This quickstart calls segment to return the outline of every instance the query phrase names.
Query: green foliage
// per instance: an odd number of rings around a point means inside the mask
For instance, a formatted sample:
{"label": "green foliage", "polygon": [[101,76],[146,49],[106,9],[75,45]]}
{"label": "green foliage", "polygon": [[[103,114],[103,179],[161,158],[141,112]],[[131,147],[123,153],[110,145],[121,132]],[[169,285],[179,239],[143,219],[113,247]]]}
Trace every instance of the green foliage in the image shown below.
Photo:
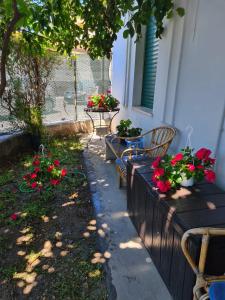
{"label": "green foliage", "polygon": [[108,109],[112,110],[116,108],[119,104],[119,101],[114,97],[110,94],[108,94],[105,98],[105,102]]}
{"label": "green foliage", "polygon": [[121,120],[119,125],[116,127],[118,131],[118,136],[123,137],[136,137],[141,135],[142,129],[140,128],[135,128],[133,127],[131,128],[132,123],[130,119],[126,119],[128,120]]}
{"label": "green foliage", "polygon": [[13,124],[17,127],[24,129],[33,135],[41,135],[43,132],[42,115],[43,107],[45,103],[45,99],[46,89],[52,73],[53,68],[57,61],[55,54],[50,51],[43,46],[41,52],[37,52],[23,37],[20,33],[13,35],[13,47],[9,56],[7,65],[8,79],[8,87],[3,96],[2,105],[9,112]]}
{"label": "green foliage", "polygon": [[23,210],[23,213],[26,219],[32,219],[39,218],[44,215],[46,215],[49,211],[48,206],[43,204],[43,202],[38,201],[34,202],[28,202],[25,206]]}
{"label": "green foliage", "polygon": [[17,271],[16,266],[10,266],[6,267],[3,268],[2,266],[0,269],[0,274],[1,278],[6,280],[12,278],[12,277],[16,271],[16,269]]}
{"label": "green foliage", "polygon": [[128,130],[128,137],[136,137],[141,135],[142,129],[140,128],[131,128],[129,129]]}
{"label": "green foliage", "polygon": [[7,171],[0,175],[0,186],[2,186],[9,182],[13,180],[14,176],[13,177],[13,173],[10,169],[9,171]]}
{"label": "green foliage", "polygon": [[121,120],[119,125],[116,128],[118,132],[118,136],[122,137],[126,137],[127,135],[128,128],[130,127],[132,123],[131,120],[127,119],[128,120]]}
{"label": "green foliage", "polygon": [[[181,16],[185,15],[182,7],[175,8],[174,0],[164,0],[160,1],[150,0],[87,0],[83,1],[75,0],[41,0],[37,1],[27,0],[17,0],[17,6],[22,17],[16,25],[14,31],[19,30],[36,51],[41,51],[43,45],[50,44],[54,46],[59,52],[64,53],[65,51],[70,54],[75,47],[79,46],[88,50],[92,58],[103,56],[110,57],[113,44],[117,37],[117,33],[124,27],[124,38],[137,34],[138,39],[141,35],[142,25],[147,25],[151,16],[155,17],[157,30],[156,35],[160,38],[163,31],[163,21],[164,17],[172,18],[174,12]],[[13,15],[12,5],[14,0],[6,0],[0,2],[0,32],[2,37],[5,31],[7,26]],[[125,16],[128,16],[128,21],[124,23]]]}

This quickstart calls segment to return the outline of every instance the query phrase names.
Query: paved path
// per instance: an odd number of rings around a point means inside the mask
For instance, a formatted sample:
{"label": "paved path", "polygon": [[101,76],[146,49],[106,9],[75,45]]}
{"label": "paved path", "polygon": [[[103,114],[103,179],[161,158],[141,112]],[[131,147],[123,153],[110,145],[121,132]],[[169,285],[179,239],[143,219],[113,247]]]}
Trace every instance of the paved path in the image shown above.
{"label": "paved path", "polygon": [[107,275],[108,281],[111,285],[109,299],[128,300],[170,300],[171,298],[163,282],[135,230],[128,216],[126,208],[126,190],[118,190],[118,185],[117,176],[114,164],[104,160],[104,142],[98,139],[94,139],[89,145],[88,149],[84,151],[85,160],[87,167],[93,199],[97,214],[98,232],[107,259]]}

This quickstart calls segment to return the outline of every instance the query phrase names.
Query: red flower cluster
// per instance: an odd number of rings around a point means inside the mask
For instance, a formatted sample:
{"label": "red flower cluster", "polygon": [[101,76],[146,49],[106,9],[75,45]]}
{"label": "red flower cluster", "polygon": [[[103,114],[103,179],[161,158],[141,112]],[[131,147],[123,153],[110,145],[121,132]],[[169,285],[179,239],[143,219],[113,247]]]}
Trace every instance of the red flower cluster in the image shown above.
{"label": "red flower cluster", "polygon": [[162,180],[163,177],[165,173],[165,169],[161,167],[160,166],[161,162],[161,158],[159,157],[158,156],[154,162],[153,160],[152,167],[154,170],[152,178],[152,180],[156,185],[159,190],[164,193],[171,189],[171,185],[169,180]]}
{"label": "red flower cluster", "polygon": [[215,163],[215,159],[210,157],[211,153],[210,149],[203,148],[199,149],[193,156],[192,149],[186,148],[179,153],[173,156],[167,155],[163,158],[158,157],[153,161],[152,166],[154,170],[152,177],[152,180],[155,184],[159,191],[164,193],[168,191],[172,188],[176,188],[184,179],[188,179],[193,177],[196,181],[200,181],[204,179],[211,183],[215,181],[216,177],[215,173],[212,169]]}
{"label": "red flower cluster", "polygon": [[178,153],[178,155],[177,153],[171,161],[171,165],[174,166],[180,161],[183,159],[183,154],[182,153]]}
{"label": "red flower cluster", "polygon": [[60,169],[60,161],[58,160],[52,160],[51,156],[49,155],[35,155],[33,159],[32,165],[31,172],[23,176],[23,178],[25,181],[27,186],[33,189],[39,190],[39,191],[44,188],[46,188],[50,186],[55,186],[59,184],[66,175],[68,170],[64,169]]}
{"label": "red flower cluster", "polygon": [[94,106],[94,102],[90,100],[87,102],[87,107],[90,108],[92,108]]}
{"label": "red flower cluster", "polygon": [[88,97],[89,101],[88,100],[87,107],[90,108],[94,107],[101,108],[108,108],[106,107],[105,98],[106,96],[103,94],[98,94],[100,95],[96,95],[90,96]]}
{"label": "red flower cluster", "polygon": [[111,94],[107,92],[107,94],[99,94],[91,96],[88,97],[87,107],[90,108],[108,109],[110,110],[118,106],[119,102],[116,98],[114,98]]}
{"label": "red flower cluster", "polygon": [[215,172],[211,170],[205,169],[207,170],[204,170],[205,179],[209,182],[211,183],[215,182],[216,178]]}

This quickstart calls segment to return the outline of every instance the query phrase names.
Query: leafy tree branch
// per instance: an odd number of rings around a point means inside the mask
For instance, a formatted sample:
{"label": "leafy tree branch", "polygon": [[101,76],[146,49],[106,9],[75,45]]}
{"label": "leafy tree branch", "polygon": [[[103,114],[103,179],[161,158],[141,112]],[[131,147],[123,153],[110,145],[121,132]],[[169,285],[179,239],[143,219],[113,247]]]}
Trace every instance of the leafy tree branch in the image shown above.
{"label": "leafy tree branch", "polygon": [[1,98],[3,94],[6,86],[6,64],[8,52],[9,48],[10,38],[12,34],[15,29],[17,22],[22,18],[22,14],[19,11],[17,5],[17,0],[13,0],[12,5],[13,14],[12,18],[9,22],[7,26],[6,30],[3,36],[2,47],[1,52],[0,71],[1,76],[0,89],[0,96]]}

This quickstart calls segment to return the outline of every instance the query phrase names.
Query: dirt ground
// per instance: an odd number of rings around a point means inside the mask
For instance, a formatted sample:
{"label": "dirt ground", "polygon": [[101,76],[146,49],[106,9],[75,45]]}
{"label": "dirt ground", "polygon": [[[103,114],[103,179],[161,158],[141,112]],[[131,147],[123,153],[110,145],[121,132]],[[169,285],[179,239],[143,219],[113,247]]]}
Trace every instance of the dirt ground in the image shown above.
{"label": "dirt ground", "polygon": [[[89,190],[82,161],[82,147],[76,137],[69,138],[58,138],[46,143],[53,156],[61,161],[62,167],[67,169],[68,175],[61,184],[51,191],[27,193],[21,192],[21,183],[27,167],[30,163],[32,156],[28,154],[19,158],[8,161],[0,168],[0,299],[4,300],[15,299],[53,299],[102,300],[107,298],[103,266],[107,259],[99,250],[97,240],[97,227],[93,212]],[[11,219],[14,213],[19,217],[15,220]]]}

